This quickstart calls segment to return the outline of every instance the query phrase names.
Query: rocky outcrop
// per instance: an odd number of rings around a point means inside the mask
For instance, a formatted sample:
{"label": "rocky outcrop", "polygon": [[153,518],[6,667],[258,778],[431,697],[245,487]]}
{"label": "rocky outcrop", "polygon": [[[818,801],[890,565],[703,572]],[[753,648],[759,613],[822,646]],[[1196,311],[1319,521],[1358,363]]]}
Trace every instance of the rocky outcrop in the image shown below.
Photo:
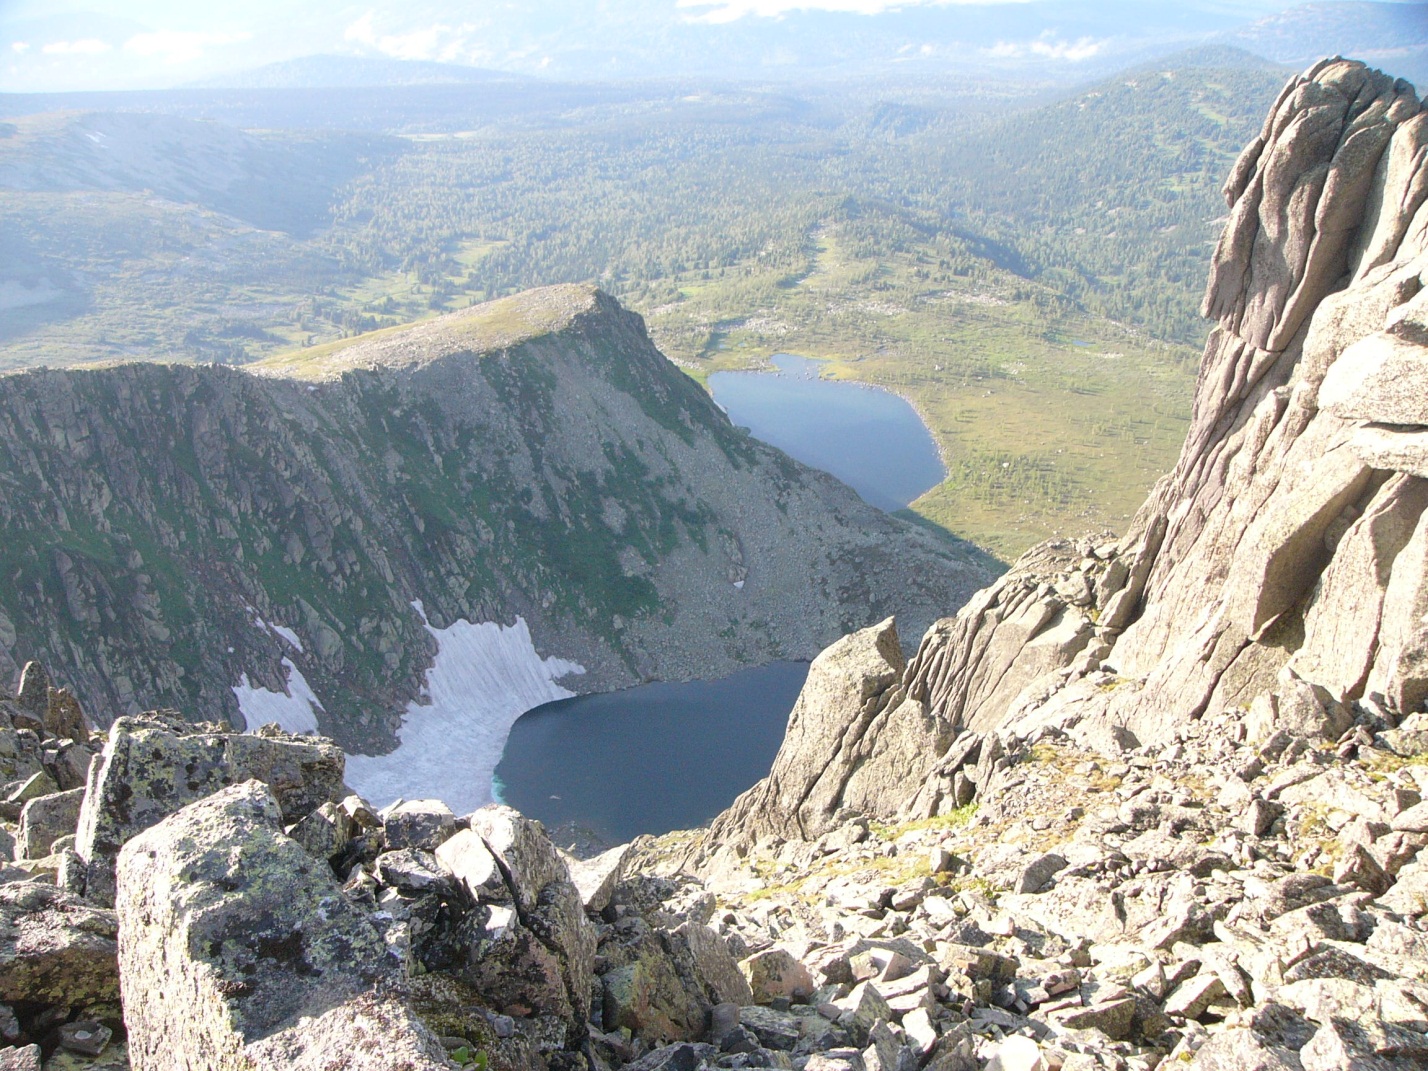
{"label": "rocky outcrop", "polygon": [[[887,644],[888,622],[844,639],[820,656],[769,778],[748,792],[703,835],[647,845],[640,865],[661,872],[694,868],[727,907],[722,934],[749,949],[783,947],[825,983],[810,999],[841,1025],[854,1006],[891,1033],[892,1045],[821,1053],[819,1067],[910,1066],[929,1057],[948,1068],[1156,1067],[1407,1070],[1428,1060],[1428,993],[1420,992],[1428,895],[1419,855],[1428,842],[1428,729],[1424,587],[1428,582],[1428,480],[1418,447],[1428,428],[1428,119],[1408,85],[1337,59],[1292,80],[1225,187],[1232,213],[1217,252],[1204,311],[1217,320],[1204,356],[1191,431],[1175,470],[1158,483],[1127,535],[1045,543],[926,636],[906,667]],[[807,1022],[786,1021],[789,1048],[808,1038]],[[898,978],[926,965],[905,1004]],[[882,945],[882,961],[859,960],[871,941]]]}
{"label": "rocky outcrop", "polygon": [[119,979],[115,963],[117,923],[114,914],[41,882],[19,881],[0,886],[0,910],[4,936],[0,938],[0,1002],[25,1002],[69,1008],[100,1004],[115,1000],[119,994]]}
{"label": "rocky outcrop", "polygon": [[[913,743],[905,776],[917,777],[917,755],[929,753],[937,733],[924,723],[907,729],[897,723],[899,713],[893,698],[905,664],[895,625],[891,619],[849,636],[822,652],[811,664],[808,677],[790,716],[784,742],[768,777],[744,795],[715,823],[710,835],[715,841],[734,829],[757,838],[765,835],[814,839],[838,824],[838,809],[870,792],[875,796],[887,786],[851,784],[868,749],[878,740],[879,746],[896,747],[893,737]],[[857,708],[851,720],[850,698]]]}
{"label": "rocky outcrop", "polygon": [[970,801],[1001,754],[991,735],[1027,737],[1052,726],[1101,751],[1170,741],[1194,719],[1231,710],[1260,741],[1282,730],[1312,741],[1335,742],[1357,719],[1382,730],[1420,709],[1427,695],[1428,471],[1418,454],[1428,432],[1428,139],[1428,120],[1410,86],[1351,61],[1324,61],[1287,85],[1258,138],[1244,151],[1224,189],[1231,213],[1215,255],[1204,310],[1216,320],[1203,357],[1191,428],[1176,468],[1158,483],[1125,536],[1053,541],[1031,550],[1007,574],[929,630],[905,671],[884,676],[879,697],[850,682],[841,698],[823,696],[823,740],[791,731],[774,770],[818,769],[818,783],[838,789],[804,795],[826,819],[808,830],[742,812],[793,815],[787,800],[773,800],[774,780],[757,787],[717,824],[726,845],[767,835],[819,837],[841,809],[876,816],[944,814]]}
{"label": "rocky outcrop", "polygon": [[289,708],[352,751],[389,751],[400,718],[419,697],[441,633],[456,624],[523,623],[536,650],[585,668],[563,682],[575,690],[602,690],[646,680],[714,676],[772,658],[810,657],[838,635],[896,612],[924,625],[994,575],[988,558],[867,507],[851,490],[737,431],[704,391],[655,350],[640,319],[591,287],[555,287],[249,369],[142,364],[82,371],[37,370],[0,377],[0,467],[16,478],[0,489],[7,569],[0,593],[0,676],[40,657],[103,719],[161,707],[240,728]]}
{"label": "rocky outcrop", "polygon": [[[722,852],[705,871],[708,891],[719,897],[718,934],[730,945],[781,964],[778,976],[791,977],[790,963],[812,975],[812,992],[740,1011],[759,1044],[823,1068],[1152,1068],[1410,1071],[1428,1060],[1428,992],[1421,979],[1428,952],[1428,880],[1419,857],[1428,843],[1428,763],[1393,752],[1428,724],[1427,713],[1374,740],[1365,731],[1334,753],[1280,731],[1266,745],[1249,743],[1241,717],[1222,711],[1186,725],[1175,743],[1099,753],[1050,728],[1029,740],[1009,739],[979,785],[978,803],[939,818],[883,823],[853,820],[815,841],[767,836],[744,853]],[[687,835],[674,835],[640,845],[634,873],[677,873],[687,860]]]}
{"label": "rocky outcrop", "polygon": [[348,794],[343,781],[344,755],[331,741],[291,737],[269,726],[256,734],[199,731],[172,713],[152,712],[140,718],[122,718],[112,726],[103,752],[94,763],[78,817],[74,850],[77,860],[64,876],[67,888],[100,904],[114,903],[115,862],[125,842],[194,801],[205,798],[220,788],[255,779],[270,787],[287,822],[296,824],[327,802],[340,801]]}
{"label": "rocky outcrop", "polygon": [[213,1070],[271,1068],[409,1068],[413,1071],[450,1067],[440,1044],[391,991],[401,973],[376,926],[340,889],[328,867],[282,834],[282,815],[275,797],[262,782],[251,781],[221,790],[167,818],[128,842],[119,856],[117,913],[120,923],[119,965],[123,981],[130,1060],[145,1071],[192,1068],[197,1060]]}

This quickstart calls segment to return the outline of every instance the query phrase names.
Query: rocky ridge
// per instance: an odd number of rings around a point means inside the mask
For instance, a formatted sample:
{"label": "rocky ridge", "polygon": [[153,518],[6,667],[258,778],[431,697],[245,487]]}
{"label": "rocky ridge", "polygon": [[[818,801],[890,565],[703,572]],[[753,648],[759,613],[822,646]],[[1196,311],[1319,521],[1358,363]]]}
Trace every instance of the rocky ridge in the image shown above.
{"label": "rocky ridge", "polygon": [[800,657],[894,609],[927,622],[992,576],[989,559],[866,506],[851,490],[737,431],[707,395],[655,350],[640,319],[591,287],[554,287],[248,369],[140,364],[81,370],[37,370],[0,377],[0,515],[6,534],[0,595],[0,673],[36,658],[51,667],[101,719],[161,707],[243,728],[240,691],[293,702],[349,751],[388,751],[403,713],[418,700],[438,646],[432,635],[460,623],[524,624],[534,650],[585,670],[562,681],[572,691],[603,690],[648,680],[721,675],[751,662]]}

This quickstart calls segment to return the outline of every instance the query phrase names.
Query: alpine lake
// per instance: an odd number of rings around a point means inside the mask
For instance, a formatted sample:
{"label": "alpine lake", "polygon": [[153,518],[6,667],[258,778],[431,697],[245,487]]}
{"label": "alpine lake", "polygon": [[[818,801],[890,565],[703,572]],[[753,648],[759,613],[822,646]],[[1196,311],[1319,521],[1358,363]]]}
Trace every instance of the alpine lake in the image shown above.
{"label": "alpine lake", "polygon": [[[493,782],[496,798],[546,823],[563,843],[590,851],[640,836],[699,826],[709,821],[767,773],[782,740],[788,717],[808,672],[807,662],[777,662],[740,671],[722,680],[648,684],[618,692],[581,696],[545,704],[520,716],[509,736]],[[710,390],[733,422],[798,460],[837,476],[870,504],[886,511],[900,510],[946,476],[931,435],[911,405],[893,393],[854,383],[820,379],[818,361],[791,355],[775,355],[773,372],[720,372],[709,376]]]}

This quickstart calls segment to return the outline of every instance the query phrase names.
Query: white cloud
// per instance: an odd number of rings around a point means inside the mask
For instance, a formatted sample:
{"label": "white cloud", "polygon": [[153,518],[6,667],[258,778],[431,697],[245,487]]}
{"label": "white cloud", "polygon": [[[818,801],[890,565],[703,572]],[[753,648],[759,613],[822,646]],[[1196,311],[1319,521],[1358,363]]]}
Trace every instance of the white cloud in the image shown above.
{"label": "white cloud", "polygon": [[251,32],[211,32],[163,30],[134,35],[125,42],[124,49],[139,56],[162,59],[167,64],[178,64],[189,63],[200,59],[208,48],[239,43],[252,39]]}
{"label": "white cloud", "polygon": [[1098,41],[1088,37],[1082,37],[1073,42],[1060,42],[1034,41],[1031,45],[1031,51],[1035,54],[1054,59],[1061,59],[1076,62],[1091,58],[1098,54],[1104,45],[1104,41]]}
{"label": "white cloud", "polygon": [[1080,62],[1098,55],[1107,42],[1089,37],[1082,37],[1070,42],[1044,36],[1025,42],[1014,42],[1000,41],[993,46],[981,50],[983,54],[993,58],[1005,59],[1031,56],[1073,62]]}
{"label": "white cloud", "polygon": [[30,47],[29,42],[19,41],[11,42],[11,50],[17,54],[23,54],[29,51]]}
{"label": "white cloud", "polygon": [[[109,51],[112,46],[106,42],[95,38],[80,39],[82,40],[53,42],[43,46],[41,51],[48,55],[95,55]],[[16,47],[16,52],[21,52],[25,49]]]}
{"label": "white cloud", "polygon": [[373,12],[369,12],[348,26],[344,34],[344,40],[370,48],[396,59],[467,63],[490,57],[489,53],[481,47],[477,33],[482,27],[474,22],[455,25],[439,23],[401,33],[384,33],[375,28]]}
{"label": "white cloud", "polygon": [[918,6],[946,6],[965,3],[1017,3],[1026,0],[677,0],[677,7],[683,9],[713,9],[690,16],[696,21],[715,24],[732,22],[747,16],[774,18],[795,11],[816,10],[871,15]]}

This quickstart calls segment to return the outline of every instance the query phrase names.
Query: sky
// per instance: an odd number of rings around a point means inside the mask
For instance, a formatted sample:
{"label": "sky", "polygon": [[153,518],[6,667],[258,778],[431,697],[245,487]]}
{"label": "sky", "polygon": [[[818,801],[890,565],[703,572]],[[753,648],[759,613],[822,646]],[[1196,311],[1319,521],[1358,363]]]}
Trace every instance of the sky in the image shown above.
{"label": "sky", "polygon": [[[1104,4],[1117,10],[1098,22],[1095,0],[976,0],[604,0],[413,0],[371,3],[341,0],[109,0],[0,0],[0,91],[17,92],[170,87],[303,55],[336,53],[446,62],[556,75],[589,70],[602,49],[637,56],[696,46],[701,37],[787,54],[804,26],[847,35],[897,27],[912,51],[950,47],[962,32],[968,49],[991,59],[1021,57],[1071,65],[1094,58],[1125,34],[1127,10],[1153,32],[1160,23],[1209,27],[1271,13],[1288,5],[1282,0],[1147,0]],[[611,60],[610,74],[627,76],[635,59],[618,65]],[[1080,11],[1062,21],[1057,11]]]}

